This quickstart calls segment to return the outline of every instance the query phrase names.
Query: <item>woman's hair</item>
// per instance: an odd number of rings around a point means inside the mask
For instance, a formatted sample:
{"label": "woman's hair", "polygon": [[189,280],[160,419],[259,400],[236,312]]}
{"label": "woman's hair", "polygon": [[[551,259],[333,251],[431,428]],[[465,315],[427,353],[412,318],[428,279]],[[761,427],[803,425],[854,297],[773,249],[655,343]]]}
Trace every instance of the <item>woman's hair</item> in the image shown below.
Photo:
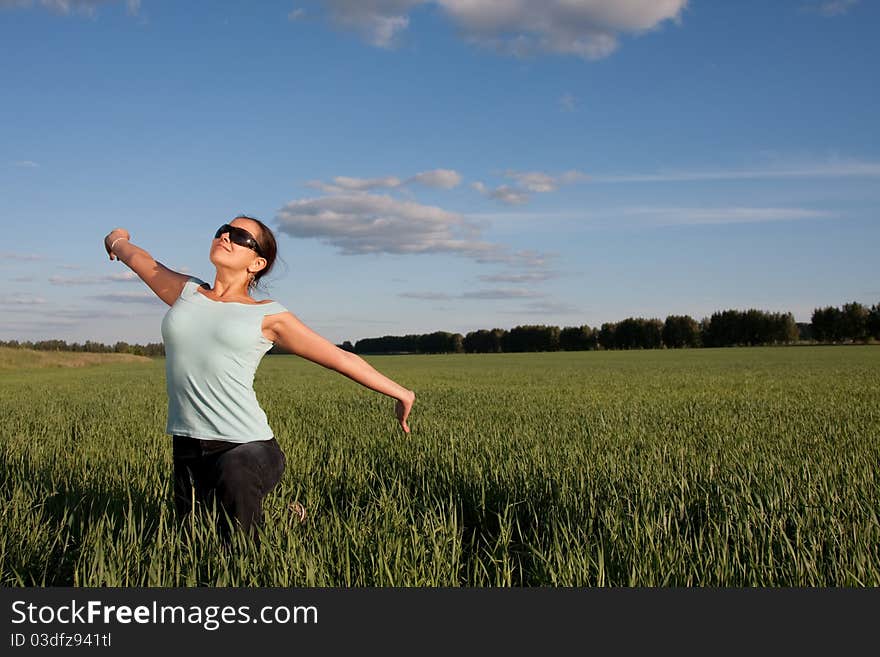
{"label": "woman's hair", "polygon": [[233,219],[242,218],[253,221],[259,225],[260,229],[260,233],[254,237],[258,244],[261,252],[267,263],[265,267],[255,274],[253,279],[248,286],[248,292],[256,288],[259,281],[271,271],[275,262],[277,255],[277,243],[274,235],[270,228],[258,219],[244,214],[239,214]]}

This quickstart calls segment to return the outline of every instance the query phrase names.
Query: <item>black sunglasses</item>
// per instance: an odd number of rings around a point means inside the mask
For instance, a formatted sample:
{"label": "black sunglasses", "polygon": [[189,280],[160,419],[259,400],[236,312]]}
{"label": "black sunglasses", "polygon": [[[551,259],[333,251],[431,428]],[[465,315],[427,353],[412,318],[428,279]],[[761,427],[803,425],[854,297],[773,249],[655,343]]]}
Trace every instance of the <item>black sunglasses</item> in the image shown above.
{"label": "black sunglasses", "polygon": [[230,241],[241,246],[252,249],[263,258],[264,256],[261,249],[255,238],[247,231],[241,228],[228,224],[223,224],[216,232],[214,237],[219,239],[224,232],[229,234]]}

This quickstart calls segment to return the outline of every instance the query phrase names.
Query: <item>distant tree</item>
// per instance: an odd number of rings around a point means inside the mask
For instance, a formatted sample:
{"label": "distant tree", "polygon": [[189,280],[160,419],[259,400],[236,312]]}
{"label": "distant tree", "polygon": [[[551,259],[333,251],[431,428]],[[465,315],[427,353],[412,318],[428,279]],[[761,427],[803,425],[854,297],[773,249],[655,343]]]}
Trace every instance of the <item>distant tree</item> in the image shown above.
{"label": "distant tree", "polygon": [[741,343],[741,337],[739,327],[741,320],[742,313],[737,310],[727,310],[714,313],[709,319],[708,325],[704,333],[704,342],[709,345],[715,347],[724,347],[733,346]]}
{"label": "distant tree", "polygon": [[640,347],[640,330],[635,318],[626,318],[621,321],[616,323],[614,334],[613,345],[615,349],[632,349]]}
{"label": "distant tree", "polygon": [[584,350],[595,349],[597,346],[597,336],[596,331],[587,325],[581,326],[574,326],[561,329],[559,339],[560,349],[565,350]]}
{"label": "distant tree", "polygon": [[615,328],[613,342],[616,349],[646,349],[659,348],[662,344],[662,337],[663,323],[658,319],[648,319],[640,318],[628,318],[618,323]]}
{"label": "distant tree", "polygon": [[336,345],[340,348],[345,351],[353,353],[355,349],[353,345],[350,341],[346,340],[340,345]]}
{"label": "distant tree", "polygon": [[735,343],[753,346],[766,343],[771,332],[771,321],[767,314],[755,309],[749,309],[744,313],[740,313],[738,320],[738,324],[735,329],[736,333]]}
{"label": "distant tree", "polygon": [[750,309],[746,311],[730,310],[714,313],[707,322],[704,320],[701,333],[704,346],[713,347],[722,347],[742,345],[762,345],[794,342],[798,337],[798,329],[792,313],[772,313],[756,309]]}
{"label": "distant tree", "polygon": [[693,318],[687,315],[682,316],[674,315],[670,315],[665,320],[662,331],[662,340],[665,346],[672,348],[697,347],[700,345],[700,326]]}
{"label": "distant tree", "polygon": [[616,323],[603,323],[598,333],[598,342],[602,349],[615,349],[615,341]]}
{"label": "distant tree", "polygon": [[773,315],[773,325],[772,342],[777,343],[789,344],[796,342],[799,338],[799,330],[798,325],[792,313],[779,313]]}
{"label": "distant tree", "polygon": [[490,332],[484,329],[477,330],[469,332],[465,335],[463,345],[466,353],[485,353],[489,351],[487,347],[488,342],[486,337]]}
{"label": "distant tree", "polygon": [[856,302],[847,303],[842,306],[840,315],[841,327],[840,331],[842,339],[857,341],[861,341],[866,339],[868,332],[867,326],[870,311],[863,304]]}
{"label": "distant tree", "polygon": [[512,328],[502,339],[502,348],[506,352],[558,351],[559,347],[560,330],[558,326],[532,325],[523,325]]}
{"label": "distant tree", "polygon": [[494,328],[491,330],[482,329],[470,332],[463,338],[463,348],[468,353],[500,353],[503,349],[502,345],[507,331],[499,328]]}
{"label": "distant tree", "polygon": [[12,340],[6,342],[0,341],[0,346],[5,346],[26,349],[46,351],[65,351],[83,353],[128,353],[147,356],[165,356],[164,343],[149,343],[145,345],[127,343],[123,341],[110,345],[88,340],[81,344],[77,342],[68,343],[66,340],[55,340],[42,340],[37,342]]}
{"label": "distant tree", "polygon": [[797,325],[798,335],[798,339],[802,341],[810,341],[815,339],[813,334],[812,323],[800,322]]}
{"label": "distant tree", "polygon": [[359,354],[407,353],[418,353],[418,335],[411,334],[403,336],[384,336],[377,338],[370,338],[359,340],[355,343],[355,351]]}
{"label": "distant tree", "polygon": [[494,328],[489,331],[490,335],[489,337],[490,353],[501,353],[503,349],[503,344],[508,332],[506,329]]}
{"label": "distant tree", "polygon": [[418,343],[418,351],[421,353],[459,353],[463,351],[463,338],[460,334],[440,331],[419,336]]}
{"label": "distant tree", "polygon": [[868,335],[875,340],[880,340],[880,303],[876,303],[870,310],[867,322],[867,327]]}
{"label": "distant tree", "polygon": [[596,328],[592,328],[587,325],[582,325],[580,328],[586,342],[586,346],[588,350],[594,350],[598,349],[598,331]]}
{"label": "distant tree", "polygon": [[811,320],[814,337],[821,342],[836,342],[842,339],[842,315],[839,309],[835,307],[827,306],[829,307],[814,309]]}
{"label": "distant tree", "polygon": [[165,356],[165,351],[163,343],[159,342],[160,343],[147,343],[145,350],[145,354],[152,357],[161,356]]}

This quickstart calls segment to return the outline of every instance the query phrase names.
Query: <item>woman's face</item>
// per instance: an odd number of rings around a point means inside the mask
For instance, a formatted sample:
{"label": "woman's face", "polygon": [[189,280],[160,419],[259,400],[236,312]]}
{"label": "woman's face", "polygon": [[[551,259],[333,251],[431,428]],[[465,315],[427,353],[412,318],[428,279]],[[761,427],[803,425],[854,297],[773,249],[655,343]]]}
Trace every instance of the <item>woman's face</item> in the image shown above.
{"label": "woman's face", "polygon": [[[213,239],[210,254],[210,260],[216,266],[222,266],[227,268],[244,270],[250,267],[251,271],[256,273],[257,265],[255,259],[261,258],[254,250],[231,241],[228,233],[224,233]],[[245,230],[256,239],[260,234],[259,225],[249,219],[241,218],[236,218],[228,224]]]}

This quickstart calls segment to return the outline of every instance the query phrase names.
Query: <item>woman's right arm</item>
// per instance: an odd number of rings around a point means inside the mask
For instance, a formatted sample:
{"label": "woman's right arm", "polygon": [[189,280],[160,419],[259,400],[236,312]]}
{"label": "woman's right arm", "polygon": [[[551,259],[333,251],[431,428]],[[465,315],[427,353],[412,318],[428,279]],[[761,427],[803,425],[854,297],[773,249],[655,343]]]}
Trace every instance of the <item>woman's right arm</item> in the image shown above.
{"label": "woman's right arm", "polygon": [[125,229],[117,228],[112,231],[105,237],[104,244],[111,261],[117,259],[125,264],[140,277],[157,296],[170,306],[178,299],[189,276],[169,269],[156,260],[146,251],[130,242],[130,234]]}

